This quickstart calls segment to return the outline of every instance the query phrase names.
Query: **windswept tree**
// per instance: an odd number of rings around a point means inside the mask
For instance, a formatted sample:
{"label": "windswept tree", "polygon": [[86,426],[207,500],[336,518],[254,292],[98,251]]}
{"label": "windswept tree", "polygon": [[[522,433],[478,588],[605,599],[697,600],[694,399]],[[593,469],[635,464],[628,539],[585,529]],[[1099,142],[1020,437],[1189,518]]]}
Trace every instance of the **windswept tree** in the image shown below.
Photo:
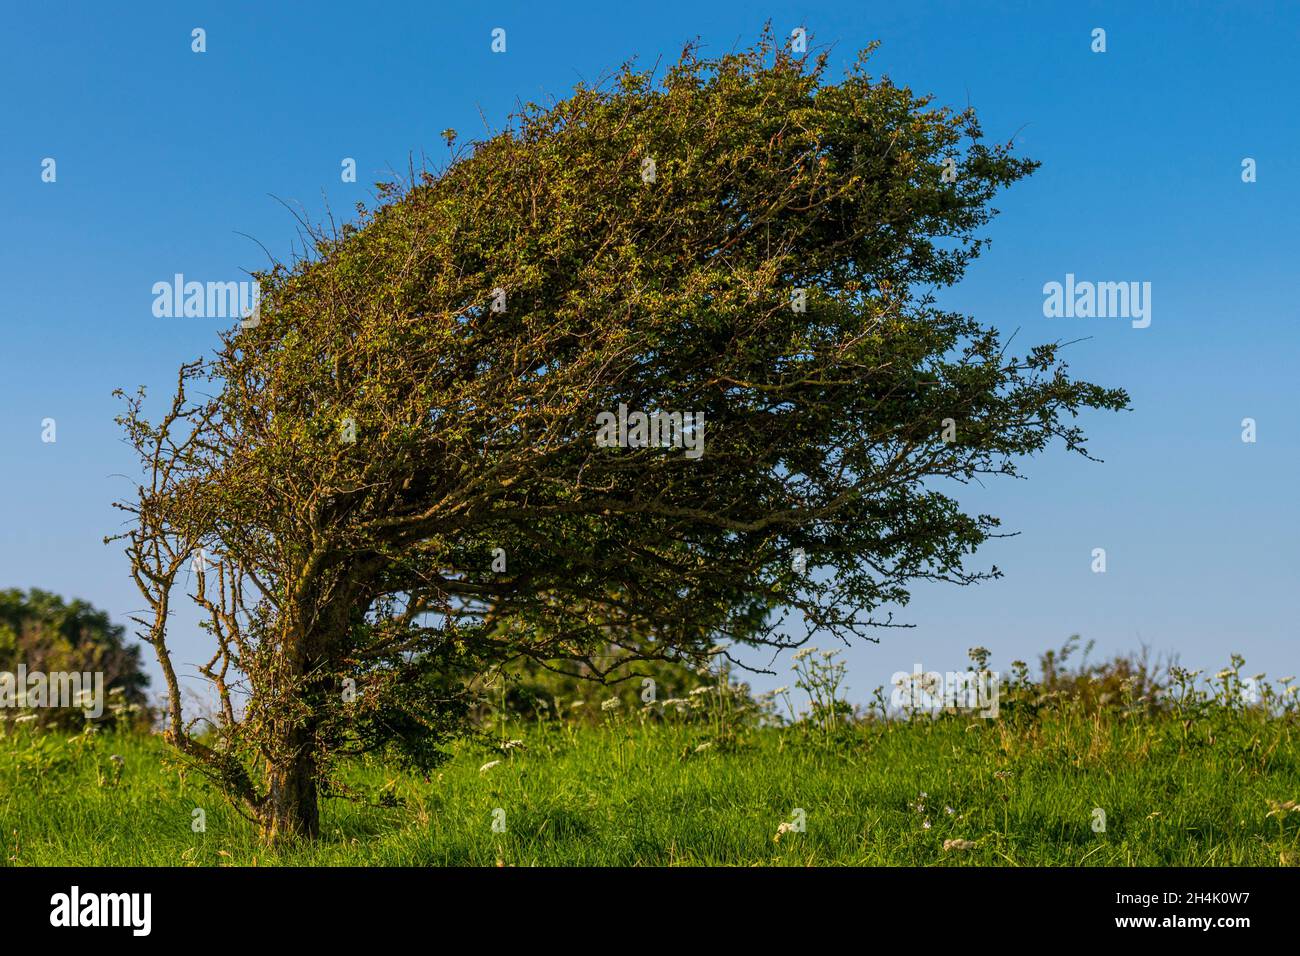
{"label": "windswept tree", "polygon": [[[765,35],[752,50],[705,60],[693,46],[662,77],[630,67],[551,106],[525,105],[505,131],[458,151],[444,169],[380,191],[381,202],[335,233],[312,232],[313,254],[263,273],[260,317],[226,333],[213,356],[183,366],[171,405],[151,421],[137,392],[121,418],[145,468],[124,541],[148,607],[140,633],[157,651],[170,696],[167,738],[210,774],[271,840],[319,833],[318,797],[344,793],[331,770],[341,756],[385,748],[427,769],[461,722],[464,686],[485,669],[521,658],[573,662],[598,675],[610,647],[624,668],[644,659],[693,660],[728,640],[789,647],[816,633],[868,639],[918,578],[968,583],[995,573],[964,566],[997,520],[967,513],[935,484],[1016,472],[1016,461],[1056,440],[1086,456],[1077,412],[1125,407],[1126,394],[1070,379],[1053,343],[1014,357],[992,329],[935,305],[932,290],[955,283],[981,249],[994,195],[1035,166],[984,140],[973,112],[951,112],[867,72],[867,50],[838,83],[828,78],[825,56],[791,56]],[[201,607],[214,647],[202,670],[222,702],[216,723],[186,722],[167,635],[172,602],[187,597]]]}

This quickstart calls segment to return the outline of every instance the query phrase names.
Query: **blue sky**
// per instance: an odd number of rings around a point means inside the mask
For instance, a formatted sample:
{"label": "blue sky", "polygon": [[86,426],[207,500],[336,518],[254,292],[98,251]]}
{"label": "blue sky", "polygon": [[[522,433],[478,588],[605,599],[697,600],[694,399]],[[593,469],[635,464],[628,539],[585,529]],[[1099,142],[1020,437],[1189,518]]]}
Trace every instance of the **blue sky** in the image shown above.
{"label": "blue sky", "polygon": [[[114,387],[168,389],[178,364],[211,348],[220,320],[154,318],[151,287],[178,272],[200,280],[237,280],[266,262],[258,241],[280,257],[289,253],[297,225],[279,200],[342,217],[412,156],[444,157],[439,131],[452,126],[465,138],[502,123],[516,101],[564,95],[578,78],[593,80],[628,57],[671,60],[696,35],[713,54],[753,40],[767,18],[781,34],[803,25],[839,68],[872,39],[883,41],[873,69],[953,106],[975,105],[990,140],[1011,138],[1044,167],[1000,199],[990,249],[943,302],[1017,335],[1017,343],[1083,338],[1067,355],[1078,376],[1131,391],[1133,412],[1087,418],[1097,465],[1057,451],[1025,464],[1026,482],[994,481],[962,495],[969,508],[998,514],[1017,537],[991,543],[981,557],[1006,577],[977,587],[920,586],[901,618],[917,626],[849,651],[851,697],[863,701],[896,670],[963,668],[967,647],[985,645],[999,668],[1081,633],[1104,654],[1146,646],[1212,671],[1235,650],[1247,655],[1246,673],[1295,674],[1300,514],[1297,494],[1300,337],[1294,288],[1300,217],[1300,125],[1294,121],[1300,8],[1293,4],[908,3],[702,4],[168,3],[10,6],[0,30],[0,273],[0,587],[39,587],[93,601],[121,622],[140,605],[119,550],[100,543],[120,522],[109,502],[130,489],[131,460],[114,425]],[[1070,273],[1082,279],[1152,283],[1152,325],[1138,330],[1122,319],[1044,318],[1042,285]],[[203,647],[193,628],[183,624],[178,657],[196,661]],[[358,183],[340,182],[342,158],[357,159]],[[1242,418],[1257,419],[1258,442],[1241,442]],[[207,30],[207,53],[191,53],[192,28]],[[489,50],[494,27],[508,31],[505,54]],[[1107,549],[1107,573],[1090,570],[1095,547]],[[57,160],[57,182],[41,182],[43,158]],[[1243,158],[1256,159],[1258,181],[1242,183]],[[57,442],[42,442],[44,418],[57,421]],[[1090,50],[1096,27],[1106,29],[1106,53]]]}

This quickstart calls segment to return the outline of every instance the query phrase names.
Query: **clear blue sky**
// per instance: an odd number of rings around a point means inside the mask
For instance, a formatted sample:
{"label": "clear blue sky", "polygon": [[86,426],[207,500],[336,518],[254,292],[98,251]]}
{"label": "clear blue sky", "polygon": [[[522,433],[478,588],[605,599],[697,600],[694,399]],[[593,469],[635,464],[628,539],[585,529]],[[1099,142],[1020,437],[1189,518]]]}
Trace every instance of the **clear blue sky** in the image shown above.
{"label": "clear blue sky", "polygon": [[[454,126],[465,138],[503,120],[517,100],[564,95],[577,78],[593,79],[628,57],[671,60],[696,35],[715,53],[753,40],[768,17],[783,35],[801,24],[843,64],[871,39],[882,40],[875,70],[955,106],[975,105],[990,139],[1016,139],[1044,168],[1001,199],[991,248],[944,302],[1018,335],[1017,343],[1091,336],[1068,352],[1075,374],[1130,390],[1134,412],[1088,418],[1097,465],[1057,451],[1025,465],[1026,482],[992,482],[965,495],[969,507],[998,514],[1019,537],[992,543],[982,558],[1006,571],[1002,580],[970,588],[921,586],[902,618],[917,626],[849,652],[852,697],[862,701],[895,670],[963,668],[968,646],[991,647],[997,668],[1079,633],[1109,653],[1147,644],[1194,667],[1217,668],[1234,649],[1247,655],[1246,674],[1297,672],[1298,431],[1300,344],[1295,281],[1300,217],[1300,127],[1295,118],[1300,11],[1296,4],[876,3],[656,3],[196,3],[9,5],[0,24],[0,369],[0,586],[39,587],[91,600],[122,622],[140,603],[119,550],[99,543],[121,518],[108,503],[127,490],[132,464],[113,423],[115,387],[169,388],[178,364],[211,348],[218,320],[154,318],[150,286],[179,272],[201,280],[239,279],[266,262],[252,235],[279,256],[288,253],[297,226],[275,196],[321,216],[328,205],[343,216],[412,155],[445,156],[439,131]],[[1081,279],[1152,282],[1152,326],[1134,330],[1125,319],[1045,319],[1042,286],[1069,273]],[[202,646],[191,627],[179,642],[182,660],[196,660]],[[359,183],[339,182],[342,158],[356,157]],[[1258,420],[1258,443],[1241,442],[1242,418]],[[507,53],[490,52],[492,28],[507,29]],[[192,28],[206,28],[208,52],[191,53]],[[1094,547],[1107,549],[1108,573],[1091,573]],[[57,159],[57,183],[41,182],[42,158]],[[1241,182],[1242,158],[1257,160],[1258,182]],[[1107,30],[1107,53],[1091,52],[1091,30]],[[57,443],[41,442],[41,421],[57,420]]]}

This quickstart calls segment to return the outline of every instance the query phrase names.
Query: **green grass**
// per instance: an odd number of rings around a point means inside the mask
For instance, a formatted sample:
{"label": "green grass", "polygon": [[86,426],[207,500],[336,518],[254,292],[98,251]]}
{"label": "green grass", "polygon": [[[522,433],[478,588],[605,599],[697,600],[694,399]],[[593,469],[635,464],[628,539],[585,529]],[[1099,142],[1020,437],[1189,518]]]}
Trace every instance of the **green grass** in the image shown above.
{"label": "green grass", "polygon": [[[257,844],[255,829],[226,805],[197,774],[169,766],[159,738],[97,735],[77,741],[10,728],[0,743],[0,860],[11,865],[921,865],[1275,865],[1300,859],[1300,811],[1276,810],[1278,802],[1300,800],[1296,722],[1227,710],[1193,720],[1061,710],[1023,720],[963,718],[863,724],[825,741],[803,726],[745,729],[736,744],[711,743],[709,726],[615,719],[602,726],[535,724],[510,729],[526,746],[500,755],[465,741],[428,782],[361,761],[346,768],[349,785],[392,790],[407,805],[385,809],[338,800],[325,801],[321,841],[273,853]],[[773,838],[798,807],[805,812],[806,829]],[[1094,807],[1105,811],[1105,832],[1093,832]],[[206,814],[206,832],[191,829],[196,807]],[[945,840],[972,840],[974,848],[943,850]],[[503,809],[505,833],[492,832],[493,813]]]}

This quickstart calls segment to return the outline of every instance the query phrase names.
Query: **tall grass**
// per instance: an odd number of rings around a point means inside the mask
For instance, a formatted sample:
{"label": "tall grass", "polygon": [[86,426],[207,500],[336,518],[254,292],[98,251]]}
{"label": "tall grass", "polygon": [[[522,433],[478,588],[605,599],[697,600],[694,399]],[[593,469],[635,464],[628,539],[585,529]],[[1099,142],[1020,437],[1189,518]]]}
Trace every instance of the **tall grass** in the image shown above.
{"label": "tall grass", "polygon": [[[257,845],[255,829],[221,801],[204,780],[170,763],[158,737],[100,734],[54,737],[7,721],[0,743],[0,860],[15,865],[759,865],[1271,865],[1300,863],[1300,764],[1295,693],[1256,680],[1247,696],[1237,659],[1209,681],[1174,669],[1169,687],[1115,676],[1111,692],[1097,692],[1114,674],[1081,683],[1059,668],[1035,682],[1022,673],[1005,688],[998,720],[951,712],[900,719],[848,712],[826,686],[811,687],[803,719],[791,719],[743,694],[727,673],[701,677],[701,692],[635,709],[621,703],[601,709],[599,695],[588,701],[591,720],[512,720],[491,747],[468,740],[457,745],[452,760],[428,781],[361,759],[345,768],[348,788],[394,798],[396,808],[327,800],[320,842],[272,853]],[[195,830],[198,808],[206,827]]]}

